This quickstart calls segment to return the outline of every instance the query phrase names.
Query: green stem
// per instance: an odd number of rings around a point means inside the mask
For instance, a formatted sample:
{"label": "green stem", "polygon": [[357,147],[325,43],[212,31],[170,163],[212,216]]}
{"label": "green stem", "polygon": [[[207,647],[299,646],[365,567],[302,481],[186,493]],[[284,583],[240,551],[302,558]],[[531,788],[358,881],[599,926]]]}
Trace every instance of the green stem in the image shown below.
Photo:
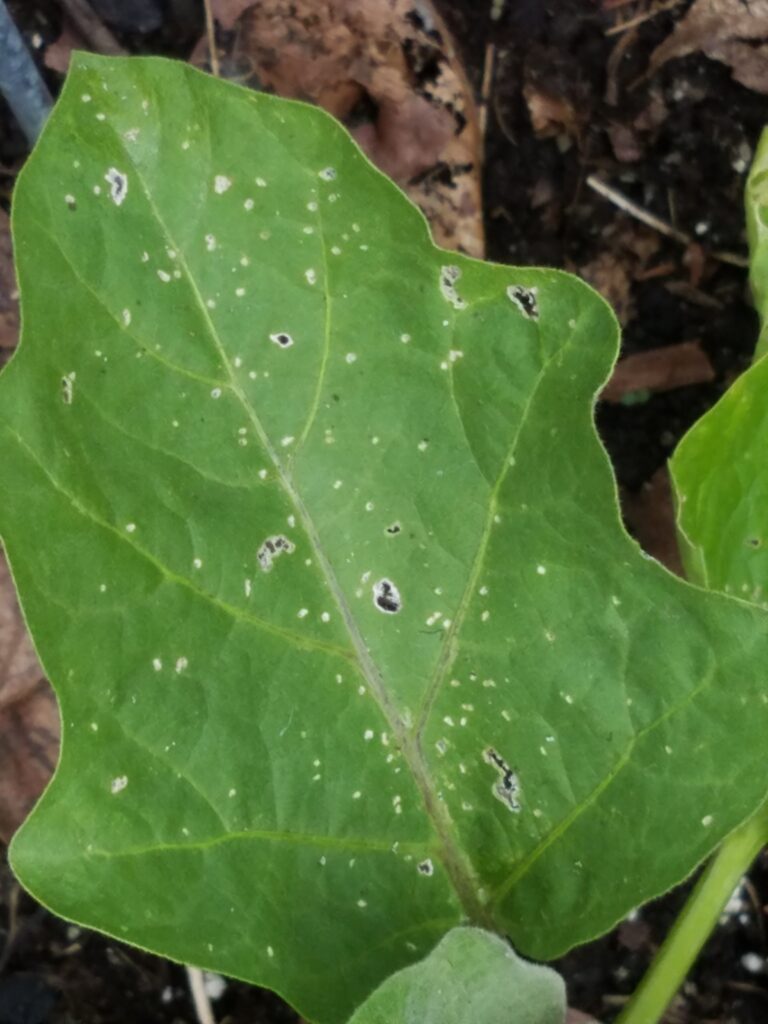
{"label": "green stem", "polygon": [[756,813],[726,838],[701,876],[682,911],[639,986],[618,1018],[615,1024],[656,1024],[680,987],[704,944],[716,925],[725,905],[742,877],[764,845],[768,843],[768,801]]}

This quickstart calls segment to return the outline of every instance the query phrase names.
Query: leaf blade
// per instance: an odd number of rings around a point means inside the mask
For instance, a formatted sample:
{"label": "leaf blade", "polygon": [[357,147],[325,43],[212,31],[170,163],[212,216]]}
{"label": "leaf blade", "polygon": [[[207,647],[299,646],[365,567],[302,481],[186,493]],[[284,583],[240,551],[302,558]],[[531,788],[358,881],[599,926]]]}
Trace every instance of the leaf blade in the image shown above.
{"label": "leaf blade", "polygon": [[[617,352],[616,321],[592,291],[560,272],[482,265],[432,248],[422,219],[320,111],[250,94],[168,62],[80,60],[42,142],[19,183],[15,215],[25,326],[24,342],[0,382],[3,465],[26,499],[0,506],[0,524],[26,612],[62,706],[65,751],[53,784],[13,846],[14,866],[28,887],[58,912],[154,950],[275,988],[317,1020],[341,1020],[385,975],[428,951],[443,932],[468,917],[510,933],[523,951],[547,957],[608,927],[626,910],[681,878],[760,799],[748,777],[757,757],[748,743],[713,763],[696,730],[706,720],[708,742],[724,739],[734,719],[726,704],[735,684],[748,702],[763,692],[743,671],[760,644],[761,613],[688,588],[642,558],[619,524],[614,479],[593,427],[591,406]],[[750,708],[744,736],[765,728],[765,711]],[[646,823],[676,834],[660,854]],[[123,200],[111,199],[112,169],[128,177]],[[679,784],[686,758],[701,786]],[[733,798],[733,771],[746,777]],[[641,807],[640,828],[626,808]],[[212,878],[222,906],[209,900]]]}
{"label": "leaf blade", "polygon": [[351,1017],[350,1024],[463,1024],[468,1020],[481,1020],[488,1024],[503,1024],[511,1020],[526,1024],[563,1024],[566,1009],[565,990],[562,980],[554,971],[522,960],[498,937],[477,929],[461,928],[450,931],[426,959],[388,978]]}

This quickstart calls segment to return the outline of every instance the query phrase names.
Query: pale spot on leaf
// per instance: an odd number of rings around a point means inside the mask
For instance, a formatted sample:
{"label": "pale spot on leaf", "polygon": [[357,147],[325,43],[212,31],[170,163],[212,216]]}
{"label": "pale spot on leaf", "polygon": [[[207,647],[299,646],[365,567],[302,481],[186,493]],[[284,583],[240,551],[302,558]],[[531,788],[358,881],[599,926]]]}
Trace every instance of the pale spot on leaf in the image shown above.
{"label": "pale spot on leaf", "polygon": [[110,197],[114,203],[118,206],[122,204],[127,194],[128,188],[128,180],[127,175],[111,166],[104,177],[110,187]]}

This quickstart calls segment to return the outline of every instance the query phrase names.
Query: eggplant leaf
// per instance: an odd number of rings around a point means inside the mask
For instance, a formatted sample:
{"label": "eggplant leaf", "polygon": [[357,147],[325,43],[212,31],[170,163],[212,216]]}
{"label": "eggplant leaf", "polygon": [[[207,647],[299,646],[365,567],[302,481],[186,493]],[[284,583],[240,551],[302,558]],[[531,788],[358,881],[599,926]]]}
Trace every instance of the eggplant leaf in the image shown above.
{"label": "eggplant leaf", "polygon": [[56,776],[12,846],[12,863],[24,886],[57,913],[145,948],[275,989],[313,1020],[341,1022],[392,972],[425,956],[448,930],[466,920],[507,935],[524,954],[547,959],[608,929],[633,906],[676,883],[761,802],[768,636],[764,611],[683,584],[642,554],[620,525],[614,479],[591,418],[594,402],[617,354],[618,331],[610,310],[592,290],[564,273],[484,264],[433,247],[422,215],[368,163],[340,126],[317,109],[249,92],[166,60],[77,57],[59,103],[18,182],[13,217],[23,317],[22,345],[0,379],[0,529],[35,644],[60,699],[64,744]]}
{"label": "eggplant leaf", "polygon": [[559,975],[551,969],[522,960],[501,938],[475,928],[458,928],[449,932],[425,959],[392,975],[369,998],[350,1020],[349,1024],[467,1024],[472,1021],[487,1024],[564,1024],[566,1010],[565,987]]}

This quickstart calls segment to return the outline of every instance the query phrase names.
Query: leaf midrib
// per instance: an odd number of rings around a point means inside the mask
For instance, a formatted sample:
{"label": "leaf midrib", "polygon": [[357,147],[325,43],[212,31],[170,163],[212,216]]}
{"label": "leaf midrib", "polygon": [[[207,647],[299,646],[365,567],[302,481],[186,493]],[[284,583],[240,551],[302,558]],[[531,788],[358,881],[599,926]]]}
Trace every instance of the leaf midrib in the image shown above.
{"label": "leaf midrib", "polygon": [[[436,793],[418,744],[410,733],[384,687],[382,676],[372,658],[320,539],[317,529],[287,467],[283,464],[260,419],[234,374],[232,364],[187,261],[184,249],[175,240],[158,208],[132,155],[121,141],[122,149],[136,176],[147,204],[166,242],[176,251],[201,317],[227,376],[227,385],[240,403],[269,459],[275,467],[278,482],[295,509],[352,643],[359,669],[394,735],[423,799],[428,820],[441,847],[440,857],[469,920],[488,925],[488,916],[483,907],[479,883],[469,859],[455,839],[455,827],[444,803]],[[304,427],[302,438],[306,438],[314,418],[313,414]],[[328,264],[324,234],[320,237],[326,268]],[[327,305],[326,325],[330,344],[330,312]],[[327,304],[329,300],[327,272],[323,281]],[[319,388],[315,397],[315,409],[320,397]]]}

